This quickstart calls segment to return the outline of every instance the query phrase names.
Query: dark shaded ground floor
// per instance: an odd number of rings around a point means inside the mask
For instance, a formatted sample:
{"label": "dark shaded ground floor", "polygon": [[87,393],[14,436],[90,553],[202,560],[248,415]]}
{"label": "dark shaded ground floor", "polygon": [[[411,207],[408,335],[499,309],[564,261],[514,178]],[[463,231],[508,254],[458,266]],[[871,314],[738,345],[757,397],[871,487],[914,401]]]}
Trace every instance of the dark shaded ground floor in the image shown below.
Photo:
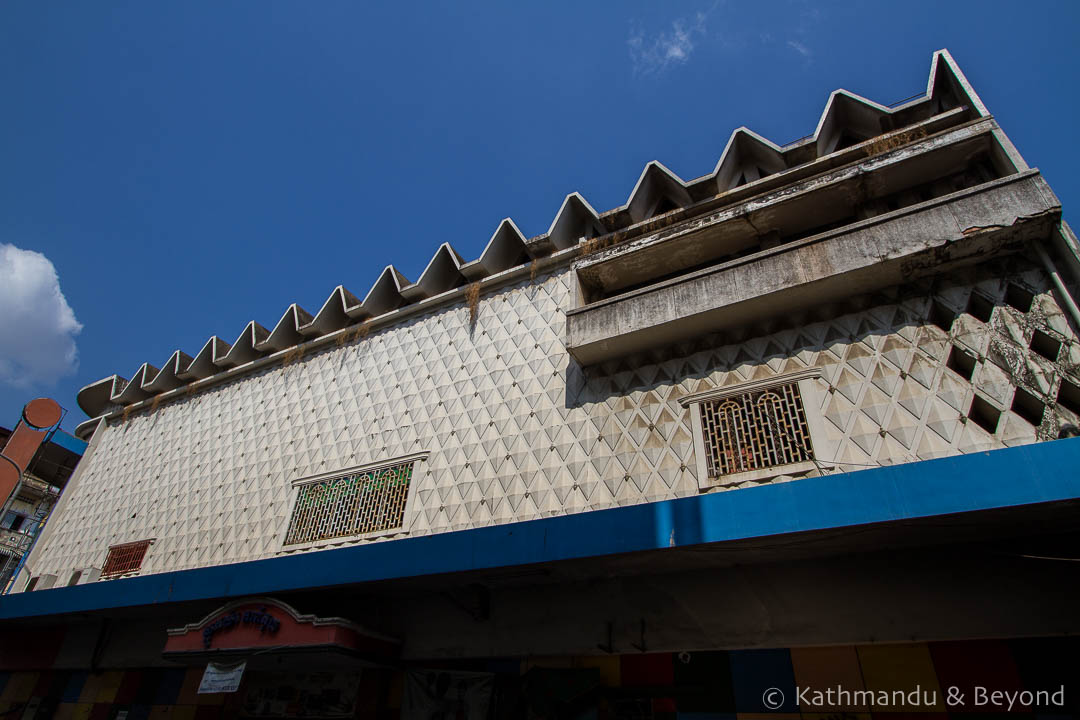
{"label": "dark shaded ground floor", "polygon": [[700,651],[494,659],[416,664],[401,668],[311,671],[287,658],[279,669],[248,670],[236,694],[197,694],[204,666],[91,671],[49,670],[0,673],[0,711],[3,717],[109,720],[329,717],[367,718],[560,718],[669,719],[752,718],[764,712],[775,718],[871,717],[916,712],[921,717],[1006,713],[1031,715],[1074,716],[1080,712],[1080,638],[1065,637],[722,651]]}
{"label": "dark shaded ground floor", "polygon": [[[1075,488],[1076,440],[701,497],[282,558],[25,593],[0,599],[0,718],[88,718],[110,720],[283,717],[454,720],[752,719],[764,713],[774,718],[971,717],[1008,714],[1080,718],[1080,533],[1075,530],[1080,494]],[[198,694],[199,686],[208,663],[247,662],[235,693]]]}

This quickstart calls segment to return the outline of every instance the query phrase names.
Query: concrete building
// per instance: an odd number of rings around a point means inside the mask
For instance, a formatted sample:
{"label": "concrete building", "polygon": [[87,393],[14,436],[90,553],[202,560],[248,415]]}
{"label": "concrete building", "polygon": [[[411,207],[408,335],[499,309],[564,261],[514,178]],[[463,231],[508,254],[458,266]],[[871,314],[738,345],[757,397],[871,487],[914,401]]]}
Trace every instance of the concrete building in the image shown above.
{"label": "concrete building", "polygon": [[[42,442],[31,455],[27,469],[22,472],[10,497],[0,496],[0,507],[3,511],[0,521],[0,595],[6,590],[50,515],[60,494],[66,486],[87,444],[58,428],[50,428]],[[9,428],[0,428],[0,456],[6,457],[7,444],[13,433]],[[44,577],[34,587],[51,587],[55,582],[55,577]]]}
{"label": "concrete building", "polygon": [[[1002,709],[974,702],[974,686],[1046,692],[1026,708],[1071,713],[1078,698],[1060,663],[1077,649],[1075,523],[1078,441],[1056,439],[1080,420],[1079,255],[1056,196],[1011,144],[946,51],[934,54],[926,95],[891,107],[836,90],[811,136],[782,147],[743,128],[734,132],[713,173],[686,182],[655,161],[644,169],[624,206],[598,214],[577,192],[567,196],[546,234],[526,239],[509,218],[500,224],[479,258],[468,262],[444,243],[415,283],[389,265],[362,299],[339,286],[314,315],[293,304],[271,330],[251,321],[232,344],[212,336],[194,357],[178,350],[160,368],[144,363],[129,380],[113,375],[80,391],[89,449],[29,560],[27,577],[101,577],[96,582],[0,599],[0,624],[54,633],[55,643],[15,662],[0,701],[65,718],[100,712],[102,717],[430,717],[436,708],[483,717],[719,717],[718,713]],[[935,691],[935,697],[899,703],[808,701],[795,687]],[[247,661],[238,692],[197,694],[207,662]],[[950,686],[967,690],[968,705],[946,703]]]}

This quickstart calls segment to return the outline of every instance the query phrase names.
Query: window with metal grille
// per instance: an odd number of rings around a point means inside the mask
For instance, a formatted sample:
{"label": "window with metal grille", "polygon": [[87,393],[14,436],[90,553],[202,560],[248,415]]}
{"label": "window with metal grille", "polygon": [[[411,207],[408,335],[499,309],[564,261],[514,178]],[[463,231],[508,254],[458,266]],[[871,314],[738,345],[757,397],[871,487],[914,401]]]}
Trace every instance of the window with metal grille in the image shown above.
{"label": "window with metal grille", "polygon": [[100,575],[101,580],[118,576],[139,570],[152,540],[142,540],[134,542],[115,545],[110,547]]}
{"label": "window with metal grille", "polygon": [[813,460],[813,454],[809,429],[797,381],[701,403],[702,426],[709,478],[717,478],[726,475]]}
{"label": "window with metal grille", "polygon": [[371,469],[301,485],[284,544],[291,545],[333,538],[355,536],[402,527],[414,460]]}

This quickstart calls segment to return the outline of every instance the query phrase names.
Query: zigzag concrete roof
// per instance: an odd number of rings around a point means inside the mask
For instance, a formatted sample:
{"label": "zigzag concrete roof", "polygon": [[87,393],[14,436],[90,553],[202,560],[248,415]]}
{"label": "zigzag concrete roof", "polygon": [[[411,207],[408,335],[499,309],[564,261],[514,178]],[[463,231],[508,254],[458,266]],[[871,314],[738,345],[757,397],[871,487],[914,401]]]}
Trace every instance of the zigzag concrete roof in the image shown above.
{"label": "zigzag concrete roof", "polygon": [[689,206],[763,177],[788,170],[832,153],[847,139],[865,140],[958,107],[966,107],[971,117],[988,116],[987,110],[946,49],[934,53],[925,94],[890,108],[841,89],[832,92],[813,134],[782,147],[742,126],[734,131],[712,173],[687,182],[655,160],[645,166],[625,204],[599,215],[577,191],[567,195],[546,234],[527,239],[509,217],[501,221],[478,259],[466,262],[449,243],[442,243],[416,282],[411,282],[392,265],[386,267],[361,301],[341,285],[337,286],[314,316],[296,304],[291,304],[271,331],[251,320],[232,345],[213,335],[194,358],[177,349],[160,369],[143,362],[129,381],[115,374],[84,387],[76,394],[80,407],[92,418],[215,374],[473,282],[573,246],[586,239],[626,229],[662,213]]}

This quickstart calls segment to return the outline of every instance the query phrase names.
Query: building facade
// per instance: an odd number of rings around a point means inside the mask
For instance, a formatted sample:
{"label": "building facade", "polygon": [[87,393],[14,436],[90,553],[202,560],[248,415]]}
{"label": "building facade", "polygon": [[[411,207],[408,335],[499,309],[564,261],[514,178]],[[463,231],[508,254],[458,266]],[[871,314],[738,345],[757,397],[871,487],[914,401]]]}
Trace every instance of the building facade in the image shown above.
{"label": "building facade", "polygon": [[[86,446],[84,442],[53,426],[42,434],[42,442],[29,453],[27,467],[17,474],[18,479],[9,496],[3,497],[3,514],[0,520],[0,594],[7,590],[52,512],[58,498],[71,476]],[[6,428],[0,428],[0,455],[13,463],[5,451],[14,432]],[[55,580],[53,576],[39,580],[43,587],[51,587]]]}
{"label": "building facade", "polygon": [[[45,707],[107,705],[106,714],[182,705],[190,716],[419,716],[447,698],[437,676],[459,688],[459,707],[513,717],[674,717],[676,713],[835,710],[790,699],[763,709],[760,682],[791,683],[822,665],[882,689],[892,659],[941,691],[965,657],[1010,666],[1009,687],[1038,689],[1033,668],[1072,647],[1063,635],[1080,628],[1054,590],[1079,584],[1018,557],[1058,557],[1071,542],[1069,509],[1080,492],[1069,466],[1080,452],[1066,436],[1080,420],[1080,316],[1072,293],[1080,276],[1076,242],[1047,183],[1022,159],[945,50],[934,55],[926,95],[890,108],[840,90],[832,94],[813,135],[784,147],[739,128],[711,175],[685,182],[658,163],[647,165],[624,206],[599,214],[577,193],[568,195],[546,234],[526,239],[509,219],[501,223],[479,259],[466,262],[444,243],[415,283],[388,266],[362,300],[338,286],[315,316],[293,304],[271,330],[252,321],[232,345],[213,336],[194,357],[177,350],[160,369],[144,363],[129,380],[114,375],[79,392],[89,448],[16,586],[21,591],[43,575],[90,585],[3,600],[0,618],[55,625],[58,639],[39,667],[14,666],[22,703],[36,696]],[[214,658],[248,659],[253,670],[238,694],[197,696],[193,687]],[[969,612],[989,573],[1007,576],[998,611]],[[284,646],[263,636],[276,622],[311,663],[269,662]],[[315,651],[306,625],[339,629]],[[68,671],[61,691],[30,672]],[[945,560],[973,547],[977,558],[952,571]],[[353,699],[302,711],[313,696]],[[1004,562],[993,557],[1004,538],[1017,538]],[[270,698],[284,683],[294,700]]]}

